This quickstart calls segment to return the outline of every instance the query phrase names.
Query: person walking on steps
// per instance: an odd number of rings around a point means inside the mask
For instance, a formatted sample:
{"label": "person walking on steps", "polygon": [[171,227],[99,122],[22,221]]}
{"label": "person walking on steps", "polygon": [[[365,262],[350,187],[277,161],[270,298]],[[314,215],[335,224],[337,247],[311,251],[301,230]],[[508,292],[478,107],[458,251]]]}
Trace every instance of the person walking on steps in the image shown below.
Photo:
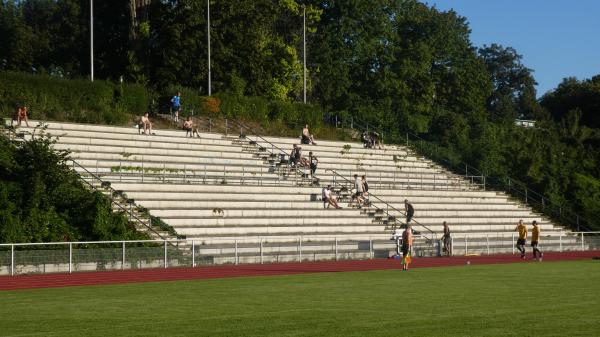
{"label": "person walking on steps", "polygon": [[524,225],[523,220],[519,220],[519,222],[515,229],[515,231],[517,231],[519,236],[516,244],[516,248],[518,249],[521,254],[521,259],[525,259],[525,248],[527,236],[527,228],[525,224]]}
{"label": "person walking on steps", "polygon": [[543,255],[544,254],[540,251],[538,247],[540,234],[540,229],[536,220],[535,219],[532,223],[533,227],[532,231],[531,246],[533,250],[533,258],[539,260],[537,261],[542,261]]}
{"label": "person walking on steps", "polygon": [[408,202],[408,199],[405,199],[404,203],[405,203],[406,221],[407,226],[408,225],[412,219],[414,215],[414,209],[412,205]]}
{"label": "person walking on steps", "polygon": [[443,224],[443,233],[444,233],[442,238],[443,244],[443,250],[446,256],[451,256],[451,250],[452,252],[451,243],[451,236],[450,229],[446,221],[444,221]]}
{"label": "person walking on steps", "polygon": [[179,122],[179,115],[181,108],[181,92],[177,92],[175,96],[172,97],[171,102],[172,106],[171,106],[174,119],[175,123]]}

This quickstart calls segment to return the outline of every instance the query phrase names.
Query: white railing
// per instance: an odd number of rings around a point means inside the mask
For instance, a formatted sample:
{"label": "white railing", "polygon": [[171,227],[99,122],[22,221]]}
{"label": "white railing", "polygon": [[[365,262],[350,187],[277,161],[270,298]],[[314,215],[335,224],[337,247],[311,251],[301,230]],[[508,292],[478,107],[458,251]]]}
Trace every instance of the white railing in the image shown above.
{"label": "white railing", "polygon": [[[162,268],[187,266],[192,267],[210,264],[231,264],[326,260],[387,258],[396,251],[396,242],[391,240],[391,235],[382,234],[364,237],[356,236],[337,237],[333,236],[288,236],[212,238],[180,240],[106,241],[0,244],[0,274],[11,275],[34,273],[46,273],[127,269]],[[452,238],[452,255],[513,253],[517,237],[512,233],[453,233]],[[540,247],[543,251],[580,251],[600,249],[600,232],[562,232],[552,235],[541,236]],[[416,256],[435,256],[441,254],[441,242],[430,246],[423,237],[416,235],[413,250]]]}

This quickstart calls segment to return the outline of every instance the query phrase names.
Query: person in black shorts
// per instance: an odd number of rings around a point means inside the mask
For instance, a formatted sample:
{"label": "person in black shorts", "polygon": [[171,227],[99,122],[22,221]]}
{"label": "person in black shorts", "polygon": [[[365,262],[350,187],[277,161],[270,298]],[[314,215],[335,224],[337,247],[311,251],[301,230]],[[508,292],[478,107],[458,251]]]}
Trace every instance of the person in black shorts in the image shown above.
{"label": "person in black shorts", "polygon": [[414,215],[414,210],[413,206],[409,203],[407,199],[404,200],[405,204],[406,220],[406,224],[409,224],[412,219]]}
{"label": "person in black shorts", "polygon": [[309,159],[310,167],[311,177],[314,177],[314,174],[317,168],[318,160],[316,156],[314,156],[312,151],[310,152],[309,153]]}
{"label": "person in black shorts", "polygon": [[519,220],[519,222],[515,229],[518,233],[518,238],[517,242],[516,247],[519,251],[521,254],[521,259],[525,259],[525,248],[527,236],[527,228],[525,224],[524,225],[523,220]]}

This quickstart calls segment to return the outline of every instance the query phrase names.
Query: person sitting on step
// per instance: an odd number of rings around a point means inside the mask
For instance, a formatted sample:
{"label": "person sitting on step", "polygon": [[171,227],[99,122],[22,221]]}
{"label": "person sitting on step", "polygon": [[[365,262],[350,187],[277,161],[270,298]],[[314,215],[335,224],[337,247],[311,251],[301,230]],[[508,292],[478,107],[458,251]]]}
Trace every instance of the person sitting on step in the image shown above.
{"label": "person sitting on step", "polygon": [[21,106],[23,107],[19,107],[16,115],[17,125],[17,126],[21,126],[21,121],[25,121],[26,126],[29,127],[28,122],[28,108],[25,106]]}
{"label": "person sitting on step", "polygon": [[314,136],[311,134],[310,133],[308,128],[308,124],[307,123],[302,131],[301,142],[303,144],[309,144],[316,145],[316,143],[314,141]]}
{"label": "person sitting on step", "polygon": [[149,113],[147,112],[140,118],[140,122],[138,127],[138,131],[139,133],[148,134],[153,134],[152,131],[152,124],[149,118]]}
{"label": "person sitting on step", "polygon": [[190,138],[193,138],[194,134],[199,138],[200,138],[200,136],[198,132],[198,129],[194,127],[194,124],[191,116],[188,116],[186,120],[184,122],[182,127],[186,132],[186,137],[189,135]]}
{"label": "person sitting on step", "polygon": [[334,194],[331,189],[331,185],[328,185],[327,187],[323,189],[323,198],[324,206],[325,208],[325,203],[328,203],[327,207],[328,209],[329,205],[333,206],[337,209],[343,208],[338,205],[337,200]]}
{"label": "person sitting on step", "polygon": [[300,159],[299,148],[296,144],[293,144],[293,147],[291,153],[290,151],[289,159],[290,157],[289,162],[290,166],[294,167],[297,166],[299,159]]}

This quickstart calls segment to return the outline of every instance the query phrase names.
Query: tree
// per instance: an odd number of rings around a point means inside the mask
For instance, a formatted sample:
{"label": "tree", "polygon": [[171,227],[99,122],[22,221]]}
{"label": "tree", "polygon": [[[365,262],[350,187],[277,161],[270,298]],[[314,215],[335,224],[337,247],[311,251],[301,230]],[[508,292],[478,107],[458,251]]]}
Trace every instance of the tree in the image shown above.
{"label": "tree", "polygon": [[535,94],[535,87],[536,83],[532,74],[532,70],[524,66],[521,62],[522,57],[513,47],[504,47],[495,43],[479,49],[479,54],[484,61],[493,85],[493,89],[492,93],[487,100],[487,107],[491,114],[492,118],[512,122],[516,118],[525,118],[530,119],[538,117],[541,113],[537,105]]}

